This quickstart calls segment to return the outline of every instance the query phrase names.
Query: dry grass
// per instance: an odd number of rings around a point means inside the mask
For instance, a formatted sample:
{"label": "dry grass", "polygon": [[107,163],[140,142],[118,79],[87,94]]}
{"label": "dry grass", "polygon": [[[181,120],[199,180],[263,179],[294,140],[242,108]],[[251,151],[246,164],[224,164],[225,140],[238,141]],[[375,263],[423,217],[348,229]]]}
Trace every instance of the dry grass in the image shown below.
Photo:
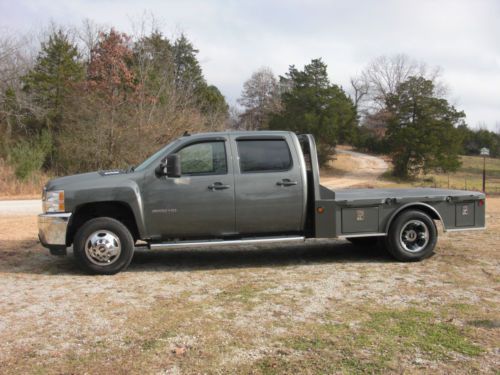
{"label": "dry grass", "polygon": [[248,246],[225,250],[188,250],[137,253],[128,271],[112,277],[82,275],[76,268],[71,258],[52,257],[36,242],[36,222],[34,217],[0,217],[0,372],[7,374],[107,373],[111,374],[140,373],[172,374],[211,373],[252,373],[257,374],[312,373],[494,373],[500,367],[499,342],[500,271],[498,253],[500,238],[500,198],[487,200],[488,230],[477,232],[442,234],[434,256],[420,263],[397,263],[375,248],[357,248],[344,241],[315,241],[301,246]]}
{"label": "dry grass", "polygon": [[[474,190],[482,190],[482,182],[483,158],[478,156],[461,156],[462,167],[457,172],[449,175],[449,186],[452,188]],[[486,175],[487,191],[493,193],[500,193],[500,159],[492,158],[486,158]],[[437,186],[444,187],[448,187],[448,175],[438,174],[430,175],[434,179]]]}
{"label": "dry grass", "polygon": [[14,168],[9,165],[2,159],[0,159],[0,200],[19,199],[36,199],[40,198],[41,192],[44,185],[49,179],[47,175],[41,172],[36,173],[24,181],[20,181],[14,174]]}
{"label": "dry grass", "polygon": [[[483,158],[478,156],[461,156],[462,165],[457,172],[446,174],[433,173],[419,178],[417,180],[408,182],[399,180],[391,177],[388,172],[382,181],[378,181],[377,186],[384,187],[416,186],[421,187],[426,186],[431,187],[471,190],[482,191],[482,185]],[[487,158],[486,161],[486,189],[487,193],[496,194],[500,193],[500,159],[492,158]]]}

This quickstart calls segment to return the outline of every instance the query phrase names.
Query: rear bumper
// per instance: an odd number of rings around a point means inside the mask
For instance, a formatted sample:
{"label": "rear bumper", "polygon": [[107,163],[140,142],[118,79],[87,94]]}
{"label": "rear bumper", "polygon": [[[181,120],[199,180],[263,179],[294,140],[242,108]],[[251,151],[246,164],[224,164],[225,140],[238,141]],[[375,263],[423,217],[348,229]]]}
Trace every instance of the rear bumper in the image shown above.
{"label": "rear bumper", "polygon": [[57,248],[66,247],[66,237],[68,225],[71,215],[71,213],[56,213],[50,214],[40,214],[38,217],[38,221],[39,239],[43,246],[49,248]]}

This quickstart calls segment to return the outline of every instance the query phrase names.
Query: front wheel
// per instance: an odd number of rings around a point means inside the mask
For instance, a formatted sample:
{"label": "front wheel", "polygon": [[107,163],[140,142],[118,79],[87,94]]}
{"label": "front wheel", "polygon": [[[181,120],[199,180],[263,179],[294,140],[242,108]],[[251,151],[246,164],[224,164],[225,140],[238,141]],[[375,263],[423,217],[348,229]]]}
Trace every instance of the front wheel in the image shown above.
{"label": "front wheel", "polygon": [[127,268],[132,259],[134,250],[134,240],[128,228],[121,222],[112,218],[104,217],[100,217],[88,221],[79,228],[76,234],[73,246],[75,256],[80,267],[85,271],[94,274],[99,274],[110,275],[115,274]]}
{"label": "front wheel", "polygon": [[436,226],[433,220],[428,215],[421,211],[413,210],[402,212],[398,215],[390,227],[389,232],[386,238],[386,247],[393,257],[401,261],[416,261],[421,260],[431,255],[437,242],[438,235]]}

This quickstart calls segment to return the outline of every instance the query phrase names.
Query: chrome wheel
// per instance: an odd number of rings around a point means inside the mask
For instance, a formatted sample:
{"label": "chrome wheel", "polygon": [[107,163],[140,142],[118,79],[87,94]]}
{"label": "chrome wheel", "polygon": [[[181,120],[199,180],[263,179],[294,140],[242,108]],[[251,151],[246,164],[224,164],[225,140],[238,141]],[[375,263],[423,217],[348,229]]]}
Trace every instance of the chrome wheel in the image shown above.
{"label": "chrome wheel", "polygon": [[406,223],[403,226],[400,233],[400,244],[406,251],[414,253],[421,251],[426,247],[429,242],[429,230],[427,226],[423,221],[419,220],[411,220]]}
{"label": "chrome wheel", "polygon": [[112,264],[118,260],[121,253],[121,245],[119,237],[111,231],[105,230],[101,230],[93,233],[89,236],[85,242],[85,254],[91,263],[101,266],[107,266]]}

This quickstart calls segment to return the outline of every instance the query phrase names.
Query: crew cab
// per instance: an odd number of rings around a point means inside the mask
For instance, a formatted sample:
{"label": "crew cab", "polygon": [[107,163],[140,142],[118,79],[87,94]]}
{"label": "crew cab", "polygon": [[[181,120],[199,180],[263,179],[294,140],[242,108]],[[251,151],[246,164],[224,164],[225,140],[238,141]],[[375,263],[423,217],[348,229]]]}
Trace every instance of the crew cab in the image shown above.
{"label": "crew cab", "polygon": [[64,255],[71,245],[78,264],[87,272],[101,274],[114,274],[128,267],[138,246],[154,249],[169,249],[179,247],[221,246],[235,244],[292,241],[305,241],[310,238],[345,238],[353,242],[376,245],[379,239],[394,258],[401,261],[417,261],[432,254],[438,237],[435,221],[441,221],[444,231],[485,229],[485,194],[478,192],[425,188],[403,189],[359,189],[331,190],[321,185],[315,141],[312,135],[280,131],[207,133],[183,136],[164,147],[135,168],[94,172],[53,179],[43,189],[43,212],[38,219],[40,242],[55,255]]}

